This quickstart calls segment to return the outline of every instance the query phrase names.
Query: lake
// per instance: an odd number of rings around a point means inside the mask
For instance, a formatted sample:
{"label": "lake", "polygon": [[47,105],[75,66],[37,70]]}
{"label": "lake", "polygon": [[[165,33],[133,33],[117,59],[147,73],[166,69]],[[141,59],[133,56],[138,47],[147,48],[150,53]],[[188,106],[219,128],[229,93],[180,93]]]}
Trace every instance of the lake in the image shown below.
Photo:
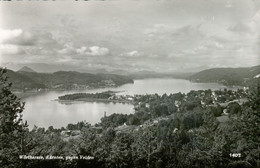
{"label": "lake", "polygon": [[68,123],[76,123],[80,121],[86,121],[93,124],[100,122],[101,117],[103,117],[106,111],[106,115],[110,115],[114,113],[129,114],[134,113],[133,105],[129,104],[116,103],[88,102],[76,102],[63,104],[59,102],[54,100],[63,95],[68,94],[81,92],[92,93],[101,92],[109,90],[116,91],[123,91],[117,94],[126,94],[130,95],[141,94],[152,94],[156,93],[160,95],[180,92],[187,93],[191,90],[201,90],[210,89],[215,90],[227,88],[230,89],[237,89],[235,88],[229,88],[220,84],[212,83],[193,83],[187,80],[177,79],[158,79],[147,79],[135,80],[133,84],[126,84],[116,88],[105,88],[80,91],[52,91],[42,92],[23,99],[25,102],[25,109],[23,113],[23,119],[28,121],[30,130],[35,125],[47,128],[52,125],[55,128],[66,127]]}

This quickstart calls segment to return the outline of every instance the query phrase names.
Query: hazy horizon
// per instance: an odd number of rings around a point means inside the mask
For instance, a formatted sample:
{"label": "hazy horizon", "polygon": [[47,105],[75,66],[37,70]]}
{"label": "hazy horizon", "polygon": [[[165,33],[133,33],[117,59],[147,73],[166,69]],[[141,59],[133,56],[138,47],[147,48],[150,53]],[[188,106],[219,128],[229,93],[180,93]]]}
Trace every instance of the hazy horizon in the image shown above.
{"label": "hazy horizon", "polygon": [[[6,68],[11,70],[14,71],[18,71],[22,69],[23,68],[27,67],[34,71],[38,73],[52,73],[60,71],[73,71],[83,73],[94,73],[92,74],[99,73],[112,73],[122,75],[126,75],[142,73],[152,73],[152,72],[160,74],[173,74],[171,75],[177,74],[181,75],[182,74],[190,74],[197,73],[201,71],[210,69],[215,68],[235,68],[233,67],[215,67],[203,69],[195,71],[175,71],[169,72],[171,71],[165,72],[161,72],[150,70],[130,71],[124,70],[122,69],[108,70],[100,68],[101,69],[80,69],[69,67],[62,65],[53,65],[38,63],[34,63],[36,64],[32,64],[28,65],[26,64],[12,65],[10,64],[2,66],[0,64],[0,67]],[[234,67],[237,68],[250,68],[248,67]],[[256,66],[260,66],[260,65],[254,65]]]}
{"label": "hazy horizon", "polygon": [[255,66],[260,64],[259,32],[260,28],[260,2],[253,0],[246,1],[242,0],[200,0],[196,1],[188,0],[163,0],[159,1],[151,0],[129,0],[109,1],[98,1],[82,2],[68,1],[44,2],[40,1],[26,2],[0,2],[1,15],[0,28],[0,66],[6,66],[17,70],[24,66],[40,68],[46,71],[69,70],[81,71],[98,70],[103,69],[107,71],[120,70],[131,72],[143,71],[168,72],[197,72],[204,69],[224,67],[248,67]]}

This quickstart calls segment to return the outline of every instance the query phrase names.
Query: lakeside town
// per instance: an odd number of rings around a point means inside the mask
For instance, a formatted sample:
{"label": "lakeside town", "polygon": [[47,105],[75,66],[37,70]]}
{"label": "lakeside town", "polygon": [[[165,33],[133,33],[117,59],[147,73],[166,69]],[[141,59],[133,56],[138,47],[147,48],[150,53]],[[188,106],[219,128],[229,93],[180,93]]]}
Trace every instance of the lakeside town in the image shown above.
{"label": "lakeside town", "polygon": [[[174,112],[179,113],[183,111],[185,106],[190,103],[189,101],[193,101],[194,105],[203,108],[213,108],[218,109],[217,120],[221,122],[227,121],[230,115],[229,113],[234,113],[233,108],[237,110],[245,103],[248,101],[247,98],[248,88],[244,87],[243,89],[231,90],[223,89],[225,90],[206,90],[192,91],[187,94],[182,94],[180,93],[168,95],[170,96],[179,97],[172,100],[173,107],[170,108],[175,108]],[[94,102],[92,101],[103,102],[126,103],[130,103],[134,105],[135,113],[142,110],[153,111],[150,107],[154,105],[149,100],[153,98],[156,99],[160,99],[160,96],[156,94],[152,95],[116,95],[117,92],[109,91],[104,92],[91,94],[77,93],[68,95],[60,96],[58,100],[62,102],[71,101],[87,101]],[[114,127],[115,133],[129,133],[143,128],[150,127],[156,125],[160,122],[165,120],[169,120],[174,118],[174,114],[167,115],[168,111],[164,114],[163,110],[159,112],[162,114],[150,116],[150,118],[140,124],[129,125],[129,122],[125,122],[121,125]],[[61,135],[67,139],[74,138],[80,136],[81,131],[76,129],[71,130],[62,128]],[[102,130],[102,124],[98,123],[97,122],[96,126],[89,125],[89,129],[101,136]],[[169,104],[163,104],[169,109]],[[165,93],[162,97],[169,97]],[[107,117],[104,111],[104,119]],[[196,104],[194,103],[194,99],[196,99]],[[177,131],[178,127],[173,130]],[[84,124],[88,125],[85,121]],[[238,111],[235,112],[238,113]]]}

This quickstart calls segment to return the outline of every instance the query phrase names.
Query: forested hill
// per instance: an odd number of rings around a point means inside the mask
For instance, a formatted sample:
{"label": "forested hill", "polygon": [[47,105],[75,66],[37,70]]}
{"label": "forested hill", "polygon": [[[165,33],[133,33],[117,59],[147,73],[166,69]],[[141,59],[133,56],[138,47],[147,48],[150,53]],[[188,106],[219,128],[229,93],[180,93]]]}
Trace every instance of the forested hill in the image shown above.
{"label": "forested hill", "polygon": [[221,83],[227,85],[250,85],[254,83],[259,82],[260,78],[260,65],[257,66],[245,68],[216,68],[204,70],[199,72],[195,74],[190,77],[190,80],[194,82],[214,82]]}
{"label": "forested hill", "polygon": [[133,83],[132,79],[124,76],[108,74],[99,74],[81,73],[73,71],[60,71],[53,73],[45,73],[27,72],[23,71],[15,72],[11,70],[8,70],[7,75],[9,77],[9,81],[13,83],[13,89],[38,89],[42,88],[55,89],[82,89],[91,88],[106,87],[110,87],[122,85],[128,83]]}
{"label": "forested hill", "polygon": [[32,79],[32,78],[25,75],[21,73],[15,72],[11,70],[7,70],[7,72],[6,76],[8,77],[8,80],[11,84],[12,82],[12,87],[13,89],[17,89],[34,88],[46,88],[46,86],[42,83]]}

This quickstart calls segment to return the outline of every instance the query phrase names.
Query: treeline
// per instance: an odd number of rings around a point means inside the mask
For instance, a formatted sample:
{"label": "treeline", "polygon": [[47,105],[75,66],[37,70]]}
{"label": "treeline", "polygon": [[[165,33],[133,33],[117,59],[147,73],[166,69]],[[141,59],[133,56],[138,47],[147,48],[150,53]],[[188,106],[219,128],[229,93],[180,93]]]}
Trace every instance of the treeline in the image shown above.
{"label": "treeline", "polygon": [[95,93],[81,93],[69,94],[62,96],[57,97],[60,99],[58,100],[70,100],[85,99],[83,98],[88,99],[107,99],[112,96],[116,94],[115,93],[111,91],[105,91],[107,92]]}
{"label": "treeline", "polygon": [[[29,132],[26,123],[22,123],[21,116],[23,105],[10,91],[10,87],[5,79],[0,77],[1,90],[0,91],[0,112],[1,116],[0,121],[0,167],[7,168],[17,167],[28,168],[32,168],[37,167],[41,168],[56,167],[64,168],[89,167],[113,168],[130,167],[145,168],[143,167],[167,168],[178,167],[182,168],[191,167],[197,168],[206,167],[226,167],[231,168],[260,167],[259,154],[260,154],[259,145],[259,139],[260,131],[259,126],[260,118],[259,114],[260,110],[260,87],[255,88],[246,94],[248,97],[248,102],[235,104],[240,108],[233,108],[232,104],[228,108],[228,116],[223,114],[223,107],[219,105],[215,105],[209,101],[209,105],[200,103],[204,97],[209,97],[211,91],[193,91],[187,94],[182,93],[167,95],[151,95],[135,96],[136,101],[135,113],[131,115],[118,115],[114,114],[103,118],[100,123],[93,127],[83,121],[75,125],[68,125],[67,129],[80,130],[80,135],[76,138],[64,139],[61,135],[61,130],[54,129],[50,127],[46,130],[42,128],[35,127]],[[72,160],[29,160],[19,159],[19,155],[44,156],[50,155],[55,156],[90,156],[94,158],[87,160],[82,159]],[[135,126],[131,125],[134,117],[140,119]],[[228,118],[225,122],[218,119],[224,116]],[[95,129],[102,126],[102,131],[98,133]],[[18,120],[13,119],[20,115]],[[134,129],[124,129],[129,127]],[[237,92],[231,95],[236,95]]]}

